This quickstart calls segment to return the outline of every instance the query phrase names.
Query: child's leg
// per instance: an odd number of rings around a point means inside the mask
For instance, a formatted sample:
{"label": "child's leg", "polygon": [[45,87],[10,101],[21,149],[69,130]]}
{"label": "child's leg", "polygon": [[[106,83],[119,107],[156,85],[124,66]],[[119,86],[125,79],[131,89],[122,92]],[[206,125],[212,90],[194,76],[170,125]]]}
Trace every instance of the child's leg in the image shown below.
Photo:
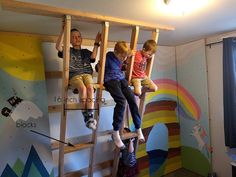
{"label": "child's leg", "polygon": [[147,78],[143,79],[141,83],[143,87],[144,86],[148,88],[148,91],[154,92],[158,90],[156,89],[158,89],[156,85],[151,79]]}
{"label": "child's leg", "polygon": [[134,94],[138,96],[140,96],[142,92],[141,91],[141,83],[140,79],[137,79],[135,78],[131,80],[132,83],[134,87]]}
{"label": "child's leg", "polygon": [[145,141],[145,140],[140,127],[141,127],[141,118],[138,110],[138,106],[137,106],[135,98],[133,93],[128,85],[128,83],[125,79],[120,82],[122,83],[121,85],[122,91],[129,105],[129,106],[133,120],[133,122],[137,131],[138,135],[138,139],[141,141]]}
{"label": "child's leg", "polygon": [[80,103],[82,103],[83,110],[84,109],[86,109],[86,103],[85,105],[87,96],[86,88],[83,82],[82,76],[80,75],[76,75],[78,76],[74,76],[70,81],[70,85],[73,87],[78,89],[79,93],[79,97]]}
{"label": "child's leg", "polygon": [[126,101],[121,89],[120,81],[114,80],[112,80],[107,82],[103,85],[105,86],[107,91],[108,91],[113,98],[116,103],[114,110],[113,117],[113,134],[112,134],[115,144],[120,148],[124,148],[125,146],[121,140],[120,138],[119,131],[121,127],[123,119],[125,109],[125,105]]}
{"label": "child's leg", "polygon": [[83,74],[83,81],[86,87],[87,95],[87,104],[86,102],[87,109],[94,109],[94,91],[93,82],[92,75],[88,74]]}
{"label": "child's leg", "polygon": [[96,129],[97,122],[94,118],[93,112],[94,108],[94,89],[92,84],[93,84],[92,76],[89,74],[83,74],[83,81],[86,87],[87,96],[86,94],[86,96],[87,100],[86,98],[87,117],[86,122],[86,126],[91,129]]}

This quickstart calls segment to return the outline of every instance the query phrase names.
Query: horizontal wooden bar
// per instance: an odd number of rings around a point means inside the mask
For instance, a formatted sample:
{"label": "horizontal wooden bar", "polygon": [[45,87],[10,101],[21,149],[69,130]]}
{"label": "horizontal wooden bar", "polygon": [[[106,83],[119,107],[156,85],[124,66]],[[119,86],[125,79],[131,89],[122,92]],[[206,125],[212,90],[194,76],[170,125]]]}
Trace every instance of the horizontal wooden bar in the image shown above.
{"label": "horizontal wooden bar", "polygon": [[121,139],[124,140],[132,138],[136,138],[138,136],[137,133],[131,132],[129,133],[127,133],[121,134]]}
{"label": "horizontal wooden bar", "polygon": [[[67,104],[66,109],[69,110],[78,110],[83,108],[81,104],[77,103],[69,103],[71,104]],[[61,110],[61,105],[49,105],[48,107],[48,111],[49,113],[53,113],[60,112]],[[103,100],[101,100],[102,104],[101,108],[102,107],[105,107],[114,106],[115,104],[114,100],[112,99],[108,100],[104,100],[104,103]]]}
{"label": "horizontal wooden bar", "polygon": [[128,26],[138,26],[141,28],[148,30],[156,29],[165,30],[174,30],[174,27],[169,26],[165,25],[156,24],[143,22],[144,21],[138,21],[126,19],[124,19],[108,16],[101,15],[90,13],[81,12],[77,10],[68,9],[40,4],[36,3],[22,2],[14,0],[1,0],[2,8],[4,10],[8,10],[16,12],[24,13],[28,14],[39,15],[55,17],[61,18],[65,15],[70,15],[74,17],[76,19],[81,21],[92,22],[100,23],[105,21],[107,22]]}
{"label": "horizontal wooden bar", "polygon": [[[92,134],[87,135],[79,136],[67,139],[66,142],[69,142],[73,144],[78,144],[83,143],[85,144],[91,142]],[[98,137],[110,136],[112,132],[112,130],[108,130],[104,131],[98,132]],[[51,144],[51,149],[54,150],[58,149],[59,147],[59,142],[55,141],[54,140]]]}
{"label": "horizontal wooden bar", "polygon": [[83,144],[78,144],[74,145],[74,147],[69,146],[65,146],[64,154],[65,152],[65,154],[77,151],[84,149],[93,147],[95,145],[92,143],[81,143]]}

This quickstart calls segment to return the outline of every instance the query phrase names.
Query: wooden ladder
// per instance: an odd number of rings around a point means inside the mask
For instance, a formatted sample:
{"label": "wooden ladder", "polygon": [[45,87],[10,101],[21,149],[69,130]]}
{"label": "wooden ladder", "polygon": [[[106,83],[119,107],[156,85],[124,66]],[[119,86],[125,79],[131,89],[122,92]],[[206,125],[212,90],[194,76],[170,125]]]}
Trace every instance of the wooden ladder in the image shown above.
{"label": "wooden ladder", "polygon": [[[127,103],[126,104],[126,111],[125,109],[126,114],[124,116],[121,133],[121,139],[123,140],[132,138],[136,138],[135,142],[134,140],[135,155],[137,151],[139,143],[137,139],[137,134],[135,133],[127,133],[123,134],[123,130],[126,125],[126,127],[130,127],[129,125],[129,121],[130,115]],[[114,153],[114,158],[112,172],[112,177],[116,177],[118,169],[119,162],[120,156],[120,149],[117,147],[116,146]],[[139,27],[138,26],[134,26],[136,27],[133,27],[132,32],[130,47],[131,49],[135,49],[137,48],[137,44],[139,31]],[[142,120],[145,110],[145,103],[146,93],[143,93],[139,101],[139,113]],[[133,56],[128,64],[126,75],[126,77],[128,81],[129,85],[131,83],[131,79],[134,61],[134,57],[136,56]],[[148,77],[149,78],[151,77],[151,73],[155,56],[153,54],[153,57],[149,60],[148,61],[146,69],[146,74]],[[157,43],[158,39],[159,31],[160,30],[156,29],[152,31],[152,39],[156,41]]]}
{"label": "wooden ladder", "polygon": [[[61,110],[60,133],[60,140],[65,142],[66,127],[67,117],[67,110],[78,110],[82,109],[81,104],[67,104],[65,101],[68,95],[69,72],[70,49],[70,38],[71,20],[71,16],[66,14],[65,22],[64,43],[63,70],[62,89],[62,93],[61,98],[63,98],[61,104]],[[100,109],[102,105],[101,101],[98,101],[94,116],[97,121],[97,129],[92,132],[92,138],[91,142],[87,143],[80,143],[73,146],[75,147],[68,146],[64,146],[64,144],[59,144],[59,177],[64,177],[64,158],[65,154],[81,150],[86,148],[90,148],[90,156],[88,172],[88,176],[91,177],[93,176],[93,168],[95,156],[95,146],[97,142],[97,138],[99,123],[99,117]],[[102,100],[103,81],[104,77],[106,49],[107,49],[108,39],[109,22],[102,22],[102,36],[100,52],[100,67],[98,75],[97,89],[96,94],[96,100]]]}

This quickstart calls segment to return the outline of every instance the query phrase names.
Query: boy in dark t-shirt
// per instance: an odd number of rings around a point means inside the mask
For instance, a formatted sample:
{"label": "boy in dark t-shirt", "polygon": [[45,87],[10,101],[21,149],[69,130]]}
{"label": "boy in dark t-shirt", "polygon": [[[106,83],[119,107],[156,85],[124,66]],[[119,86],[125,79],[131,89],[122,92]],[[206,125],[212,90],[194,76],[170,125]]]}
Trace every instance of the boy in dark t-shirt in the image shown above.
{"label": "boy in dark t-shirt", "polygon": [[[78,29],[72,29],[71,32],[71,42],[72,46],[70,49],[70,55],[69,78],[69,83],[73,88],[77,88],[79,92],[79,97],[84,109],[82,111],[82,115],[83,113],[85,123],[87,127],[94,130],[96,129],[96,125],[97,123],[93,116],[94,102],[94,92],[92,75],[93,71],[92,67],[90,63],[91,63],[95,62],[100,41],[101,41],[101,35],[102,34],[98,33],[97,34],[94,45],[93,51],[89,51],[88,49],[81,49],[81,47],[82,39],[81,34]],[[65,22],[63,21],[62,29],[59,36],[56,44],[56,48],[58,51],[58,56],[62,58],[63,58],[63,47],[62,45],[64,33]]]}

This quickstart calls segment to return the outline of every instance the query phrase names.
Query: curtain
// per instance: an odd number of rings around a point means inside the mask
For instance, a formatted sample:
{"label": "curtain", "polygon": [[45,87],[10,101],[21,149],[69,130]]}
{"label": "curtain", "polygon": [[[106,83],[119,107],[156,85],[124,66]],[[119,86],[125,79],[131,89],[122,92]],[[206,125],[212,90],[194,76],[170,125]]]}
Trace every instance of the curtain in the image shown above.
{"label": "curtain", "polygon": [[224,121],[225,141],[225,145],[231,148],[235,148],[236,146],[236,38],[230,37],[231,38],[227,38],[223,39],[223,91],[224,111]]}

